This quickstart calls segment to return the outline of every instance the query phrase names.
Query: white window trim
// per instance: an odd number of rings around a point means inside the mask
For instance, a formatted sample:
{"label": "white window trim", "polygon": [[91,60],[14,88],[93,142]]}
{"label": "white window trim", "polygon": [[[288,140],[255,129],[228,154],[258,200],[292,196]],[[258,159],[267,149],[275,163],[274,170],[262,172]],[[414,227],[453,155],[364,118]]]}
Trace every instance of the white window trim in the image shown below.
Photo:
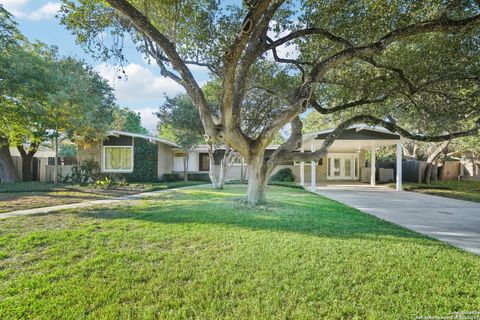
{"label": "white window trim", "polygon": [[[133,172],[134,164],[134,139],[132,139],[132,145],[130,146],[104,146],[102,141],[102,152],[101,167],[101,171],[105,173],[131,173]],[[105,159],[106,161],[105,152],[106,148],[130,148],[131,150],[131,159],[132,169],[128,170],[107,170],[105,167]]]}

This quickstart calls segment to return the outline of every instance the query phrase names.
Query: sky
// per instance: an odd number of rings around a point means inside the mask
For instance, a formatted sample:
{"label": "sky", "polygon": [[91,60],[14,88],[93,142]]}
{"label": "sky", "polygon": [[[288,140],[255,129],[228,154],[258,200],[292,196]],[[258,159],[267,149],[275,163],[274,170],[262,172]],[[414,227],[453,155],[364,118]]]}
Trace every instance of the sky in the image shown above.
{"label": "sky", "polygon": [[[114,89],[119,105],[126,107],[141,114],[143,125],[153,134],[156,130],[157,118],[152,114],[165,100],[165,95],[171,97],[185,90],[171,79],[161,76],[158,67],[148,64],[142,55],[136,51],[132,44],[128,45],[125,49],[128,61],[125,67],[126,79],[119,80],[116,75],[116,68],[107,62],[97,61],[83,51],[82,47],[75,43],[75,38],[59,21],[55,16],[61,5],[59,1],[45,0],[0,0],[1,4],[15,17],[20,30],[30,41],[39,40],[47,44],[57,46],[61,55],[72,56],[83,59],[97,70],[111,85]],[[192,71],[200,84],[205,83],[209,78],[207,70],[197,66]]]}

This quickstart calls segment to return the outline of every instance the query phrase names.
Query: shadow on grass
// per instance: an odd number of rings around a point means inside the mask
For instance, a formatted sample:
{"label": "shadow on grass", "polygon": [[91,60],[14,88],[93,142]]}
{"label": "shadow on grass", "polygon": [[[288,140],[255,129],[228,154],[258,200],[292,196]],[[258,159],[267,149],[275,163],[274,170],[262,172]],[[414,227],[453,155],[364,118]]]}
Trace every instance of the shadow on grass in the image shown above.
{"label": "shadow on grass", "polygon": [[160,196],[138,201],[132,206],[92,208],[73,211],[72,214],[86,218],[113,220],[118,219],[129,219],[150,223],[158,223],[176,225],[188,224],[195,226],[217,225],[221,228],[236,228],[277,232],[296,233],[313,236],[346,239],[380,239],[384,241],[401,243],[406,241],[423,245],[443,246],[447,245],[412,231],[405,229],[329,199],[302,191],[293,191],[281,192],[281,197],[276,196],[271,198],[268,206],[254,208],[241,201],[243,194],[220,192],[209,190],[198,190],[187,193],[182,191],[170,192]]}

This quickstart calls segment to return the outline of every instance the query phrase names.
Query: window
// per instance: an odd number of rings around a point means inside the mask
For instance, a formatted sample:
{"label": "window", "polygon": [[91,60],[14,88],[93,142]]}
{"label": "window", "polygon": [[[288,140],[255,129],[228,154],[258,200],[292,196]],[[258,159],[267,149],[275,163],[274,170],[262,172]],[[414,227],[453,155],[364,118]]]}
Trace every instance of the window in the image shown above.
{"label": "window", "polygon": [[174,156],[177,158],[181,158],[185,157],[185,152],[176,152]]}
{"label": "window", "polygon": [[206,153],[200,153],[199,156],[199,171],[209,171],[209,155]]}
{"label": "window", "polygon": [[129,172],[133,171],[133,150],[132,146],[104,146],[104,172]]}

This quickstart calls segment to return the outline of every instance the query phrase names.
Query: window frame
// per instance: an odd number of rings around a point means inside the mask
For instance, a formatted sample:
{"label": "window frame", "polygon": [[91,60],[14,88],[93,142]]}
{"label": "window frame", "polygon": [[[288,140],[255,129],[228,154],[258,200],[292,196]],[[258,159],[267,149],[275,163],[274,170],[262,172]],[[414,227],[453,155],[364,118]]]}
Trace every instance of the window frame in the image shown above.
{"label": "window frame", "polygon": [[[199,164],[198,171],[201,172],[209,172],[210,170],[210,164],[209,153],[199,152]],[[207,167],[208,167],[205,171],[202,165],[202,158],[207,158],[208,160],[207,164],[208,163]]]}
{"label": "window frame", "polygon": [[[130,146],[112,146],[108,145],[106,146],[102,144],[102,172],[109,173],[132,173],[134,168],[134,142],[132,138],[132,145]],[[112,169],[106,169],[106,148],[130,148],[131,150],[131,169],[122,169],[118,170]]]}

